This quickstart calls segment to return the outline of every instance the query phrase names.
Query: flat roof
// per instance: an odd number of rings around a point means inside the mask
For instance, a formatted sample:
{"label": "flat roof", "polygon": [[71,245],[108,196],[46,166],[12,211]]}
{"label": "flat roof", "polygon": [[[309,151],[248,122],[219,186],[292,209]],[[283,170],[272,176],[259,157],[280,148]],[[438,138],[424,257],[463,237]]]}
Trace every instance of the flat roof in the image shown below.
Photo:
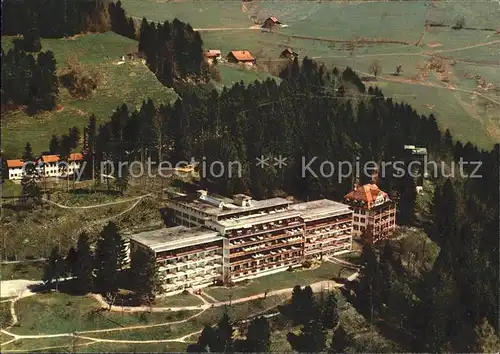
{"label": "flat roof", "polygon": [[166,228],[143,232],[129,236],[131,240],[133,240],[147,247],[156,252],[161,252],[193,245],[201,244],[215,241],[223,239],[217,232],[203,227],[199,227],[191,228],[183,226],[177,226]]}
{"label": "flat roof", "polygon": [[318,200],[293,204],[292,204],[290,208],[295,211],[299,211],[303,219],[309,219],[318,217],[337,214],[338,215],[351,211],[349,205],[327,199],[322,199]]}
{"label": "flat roof", "polygon": [[222,226],[226,229],[231,229],[245,227],[250,227],[254,225],[269,222],[285,219],[286,218],[297,217],[301,215],[300,211],[290,210],[285,211],[272,213],[260,214],[255,214],[250,216],[240,217],[232,219],[227,219],[220,221],[211,221],[206,223],[210,225]]}
{"label": "flat roof", "polygon": [[209,194],[210,199],[216,199],[225,204],[222,210],[221,209],[198,198],[197,196],[193,195],[182,197],[174,198],[167,202],[183,205],[184,206],[212,216],[225,216],[250,211],[256,212],[257,210],[272,207],[287,206],[292,203],[286,199],[277,197],[263,200],[252,200],[250,206],[246,207],[235,205],[232,199]]}

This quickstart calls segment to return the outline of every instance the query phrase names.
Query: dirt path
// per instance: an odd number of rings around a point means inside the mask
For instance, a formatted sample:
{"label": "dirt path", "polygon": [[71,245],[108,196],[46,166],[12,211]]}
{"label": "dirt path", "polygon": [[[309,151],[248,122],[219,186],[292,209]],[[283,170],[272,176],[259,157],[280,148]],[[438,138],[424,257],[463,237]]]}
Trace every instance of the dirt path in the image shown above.
{"label": "dirt path", "polygon": [[[205,295],[209,298],[213,299],[216,303],[211,304],[200,296],[197,296],[203,301],[203,305],[197,306],[190,306],[163,308],[152,308],[153,312],[176,311],[197,309],[201,311],[181,320],[154,324],[91,330],[68,333],[47,334],[35,335],[24,335],[11,333],[7,330],[18,322],[15,310],[15,303],[20,299],[35,294],[27,289],[21,292],[15,299],[11,300],[11,314],[13,320],[11,326],[0,330],[4,334],[13,337],[10,340],[0,344],[5,345],[21,339],[41,339],[66,337],[76,339],[88,340],[90,342],[77,346],[91,345],[98,342],[132,344],[163,343],[175,342],[182,343],[190,343],[187,339],[195,335],[199,334],[201,330],[186,334],[180,337],[168,339],[146,340],[121,340],[101,338],[97,338],[86,335],[94,333],[114,332],[127,330],[142,329],[179,324],[189,321],[203,314],[206,310],[210,308],[223,306],[230,303],[233,304],[242,303],[268,296],[287,294],[288,295],[292,294],[293,288],[287,288],[270,292],[266,294],[262,293],[230,301],[217,302],[215,298]],[[314,283],[310,285],[313,291],[316,292],[336,287],[341,287],[343,285],[330,280]],[[125,312],[145,311],[149,311],[150,307],[127,307]],[[105,307],[110,308],[100,295],[94,295],[98,302]],[[112,306],[110,311],[122,311],[122,308],[118,306]],[[48,349],[65,348],[69,346],[59,346],[36,349]],[[263,310],[251,316],[258,315],[267,311],[275,306]]]}
{"label": "dirt path", "polygon": [[[271,296],[287,294],[291,294],[294,288],[286,288],[268,292],[267,295],[263,293],[258,294],[228,301],[220,301],[213,299],[217,302],[211,303],[205,302],[201,305],[192,306],[170,307],[155,307],[151,308],[147,306],[133,307],[124,307],[112,305],[111,310],[120,312],[123,311],[131,313],[132,312],[143,312],[150,311],[154,312],[181,311],[190,310],[188,311],[205,310],[215,307],[219,307],[231,304],[236,304],[264,298],[266,296]],[[332,288],[344,286],[331,280],[328,280],[310,284],[313,291],[320,291],[326,288]],[[102,307],[109,308],[109,304],[98,294],[93,294],[94,298],[99,302]]]}
{"label": "dirt path", "polygon": [[[453,91],[457,91],[479,96],[496,104],[500,106],[500,102],[494,99],[479,92],[459,88],[447,86],[442,86],[428,82],[418,82],[413,80],[400,78],[398,79],[385,76],[377,76],[377,80],[381,80],[395,82],[399,83],[406,84],[421,86],[433,87],[435,88]],[[372,76],[372,74],[364,72],[357,70],[357,72],[367,76]]]}
{"label": "dirt path", "polygon": [[153,193],[149,193],[144,195],[132,198],[125,200],[110,202],[106,203],[87,206],[69,206],[58,203],[44,198],[42,198],[42,200],[50,204],[55,205],[61,208],[66,209],[89,209],[96,208],[125,203],[133,201],[140,200],[144,198],[149,197],[153,195]]}
{"label": "dirt path", "polygon": [[470,49],[480,47],[487,46],[500,43],[500,40],[494,40],[488,42],[480,43],[473,45],[465,46],[465,47],[449,49],[445,50],[440,50],[434,51],[431,53],[445,53],[458,51]]}

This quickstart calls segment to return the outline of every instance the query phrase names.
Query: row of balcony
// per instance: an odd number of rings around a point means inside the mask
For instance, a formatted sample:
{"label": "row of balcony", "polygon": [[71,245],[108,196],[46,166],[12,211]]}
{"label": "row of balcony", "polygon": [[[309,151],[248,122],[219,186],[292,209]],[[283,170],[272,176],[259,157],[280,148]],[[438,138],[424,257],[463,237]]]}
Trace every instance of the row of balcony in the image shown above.
{"label": "row of balcony", "polygon": [[351,235],[349,232],[349,234],[331,237],[316,237],[308,238],[305,243],[305,247],[306,247],[311,244],[319,244],[327,242],[344,242],[351,239]]}
{"label": "row of balcony", "polygon": [[248,267],[242,267],[239,269],[232,268],[231,273],[232,280],[236,280],[253,274],[257,274],[265,271],[297,264],[302,260],[302,256],[298,257],[289,257],[276,261],[263,263],[256,265]]}
{"label": "row of balcony", "polygon": [[287,239],[281,239],[276,242],[271,244],[267,244],[263,243],[258,245],[249,247],[245,250],[235,253],[230,254],[231,258],[242,256],[249,255],[256,252],[264,250],[270,250],[283,247],[289,245],[294,244],[303,243],[303,236],[297,236]]}
{"label": "row of balcony", "polygon": [[309,256],[319,254],[329,254],[333,253],[334,254],[338,252],[345,251],[350,251],[353,247],[349,244],[345,244],[343,245],[333,246],[325,248],[316,249],[306,250],[304,254],[305,256]]}
{"label": "row of balcony", "polygon": [[219,245],[208,246],[208,247],[204,244],[183,248],[181,251],[175,250],[175,253],[171,254],[160,254],[156,256],[157,261],[165,260],[185,256],[192,255],[198,253],[216,250],[222,250],[222,242],[221,240]]}
{"label": "row of balcony", "polygon": [[254,236],[264,234],[270,232],[301,225],[304,224],[297,220],[291,221],[286,221],[281,220],[272,223],[264,224],[261,228],[253,227],[244,229],[234,230],[228,233],[227,235],[231,240],[243,238],[249,236]]}
{"label": "row of balcony", "polygon": [[210,269],[206,267],[211,267],[218,264],[222,264],[222,256],[219,256],[218,259],[220,259],[220,262],[215,262],[215,259],[210,262],[204,262],[205,261],[201,260],[204,264],[194,265],[201,262],[196,262],[189,264],[175,265],[171,265],[160,267],[159,270],[160,272],[164,272],[168,274],[173,274],[181,272],[187,272],[190,270],[195,269]]}
{"label": "row of balcony", "polygon": [[[215,254],[210,256],[198,255],[200,256],[189,260],[182,259],[184,260],[180,261],[182,260],[167,261],[167,260],[156,262],[162,264],[163,264],[161,268],[166,270],[176,268],[186,267],[191,265],[200,263],[205,262],[209,262],[217,260],[222,258],[222,254]],[[165,263],[167,262],[171,262],[173,263],[165,264]]]}
{"label": "row of balcony", "polygon": [[214,272],[203,276],[199,276],[185,280],[181,280],[175,281],[171,283],[165,283],[163,286],[167,292],[168,291],[182,290],[184,289],[202,285],[209,283],[213,283],[216,280],[221,278],[221,273]]}
{"label": "row of balcony", "polygon": [[202,267],[191,268],[183,270],[174,270],[173,272],[171,268],[170,271],[160,267],[159,272],[164,272],[165,279],[166,278],[170,278],[183,277],[190,276],[198,274],[204,274],[211,271],[215,269],[218,269],[222,267],[222,262],[220,263],[216,263],[208,265],[206,265]]}
{"label": "row of balcony", "polygon": [[[274,251],[269,251],[266,253],[262,253],[263,255],[263,259],[267,259],[279,256],[284,257],[295,252],[297,252],[302,255],[303,251],[302,247],[295,247],[291,246],[289,247],[284,248]],[[256,262],[255,260],[250,257],[246,257],[242,259],[231,259],[230,262],[231,266],[235,265],[239,265],[251,262]],[[263,262],[262,259],[257,262]]]}
{"label": "row of balcony", "polygon": [[353,218],[349,217],[347,218],[338,219],[336,220],[323,222],[311,224],[312,223],[306,224],[306,229],[309,231],[323,228],[340,226],[346,223],[351,223]]}
{"label": "row of balcony", "polygon": [[252,237],[247,240],[243,240],[233,241],[229,242],[230,248],[236,248],[242,245],[248,246],[262,242],[280,239],[281,238],[295,235],[296,234],[302,234],[304,229],[298,228],[290,230],[287,230],[283,233],[274,236],[266,234]]}

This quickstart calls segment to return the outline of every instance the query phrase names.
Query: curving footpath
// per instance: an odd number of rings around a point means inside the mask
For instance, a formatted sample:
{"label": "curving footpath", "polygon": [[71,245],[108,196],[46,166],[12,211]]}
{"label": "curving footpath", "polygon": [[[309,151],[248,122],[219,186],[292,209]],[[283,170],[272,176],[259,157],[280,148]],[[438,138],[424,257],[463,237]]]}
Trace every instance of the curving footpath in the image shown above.
{"label": "curving footpath", "polygon": [[[204,304],[196,306],[162,307],[150,308],[149,306],[135,307],[123,307],[114,305],[110,308],[108,303],[103,299],[101,295],[93,294],[93,297],[98,301],[100,305],[113,311],[124,312],[143,312],[198,311],[198,312],[184,319],[180,320],[154,324],[91,330],[68,333],[47,334],[35,335],[22,335],[9,332],[7,330],[19,322],[15,312],[15,303],[21,299],[35,294],[28,289],[28,285],[39,282],[29,282],[18,294],[14,299],[6,300],[11,302],[10,311],[11,309],[12,322],[10,326],[5,329],[1,329],[0,332],[13,338],[0,344],[2,346],[9,344],[18,340],[27,339],[35,339],[60,338],[65,337],[89,341],[76,346],[85,346],[100,342],[110,343],[133,344],[164,343],[174,342],[181,343],[192,343],[189,338],[200,333],[201,329],[197,331],[175,338],[152,340],[121,340],[91,337],[92,333],[114,332],[119,331],[159,327],[183,323],[193,319],[199,316],[209,309],[215,307],[220,307],[225,305],[242,303],[270,296],[283,295],[291,295],[293,288],[280,289],[266,293],[262,293],[229,301],[224,301],[218,302],[213,297],[205,295],[209,298],[214,300],[214,303],[210,303],[203,297],[199,295],[194,295],[201,299]],[[344,285],[331,280],[326,280],[310,284],[313,291],[316,292],[328,289],[339,288]],[[68,346],[60,346],[39,348],[36,350],[45,350],[63,348],[69,347]],[[266,312],[275,307],[276,305],[270,307],[252,315],[252,317]],[[353,280],[358,276],[357,272],[351,276],[349,280]],[[27,350],[3,350],[13,352],[24,352]],[[6,283],[9,281],[3,281],[2,286]],[[339,261],[335,259],[331,261]]]}

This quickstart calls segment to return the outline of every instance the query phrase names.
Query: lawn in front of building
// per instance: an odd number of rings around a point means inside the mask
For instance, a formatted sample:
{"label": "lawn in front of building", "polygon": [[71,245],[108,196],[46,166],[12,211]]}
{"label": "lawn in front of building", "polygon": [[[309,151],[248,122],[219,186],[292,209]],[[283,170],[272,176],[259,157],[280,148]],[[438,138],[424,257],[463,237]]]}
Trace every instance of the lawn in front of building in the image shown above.
{"label": "lawn in front of building", "polygon": [[91,295],[83,296],[77,296],[56,292],[42,293],[21,299],[14,304],[19,323],[19,325],[11,328],[12,333],[30,335],[69,333],[99,329],[105,329],[123,327],[135,325],[144,325],[177,321],[186,318],[196,312],[190,311],[142,313],[110,312],[101,309],[100,305]]}
{"label": "lawn in front of building", "polygon": [[329,280],[333,277],[338,277],[343,266],[325,261],[317,268],[312,269],[296,270],[291,272],[285,271],[251,280],[247,283],[237,283],[232,287],[211,287],[204,289],[204,292],[220,301],[224,301],[233,300],[245,297],[281,289],[292,288],[296,285],[304,286],[321,281]]}
{"label": "lawn in front of building", "polygon": [[194,306],[198,306],[204,304],[199,298],[194,295],[190,294],[185,294],[181,293],[176,295],[168,296],[162,296],[156,297],[154,307],[175,307]]}

